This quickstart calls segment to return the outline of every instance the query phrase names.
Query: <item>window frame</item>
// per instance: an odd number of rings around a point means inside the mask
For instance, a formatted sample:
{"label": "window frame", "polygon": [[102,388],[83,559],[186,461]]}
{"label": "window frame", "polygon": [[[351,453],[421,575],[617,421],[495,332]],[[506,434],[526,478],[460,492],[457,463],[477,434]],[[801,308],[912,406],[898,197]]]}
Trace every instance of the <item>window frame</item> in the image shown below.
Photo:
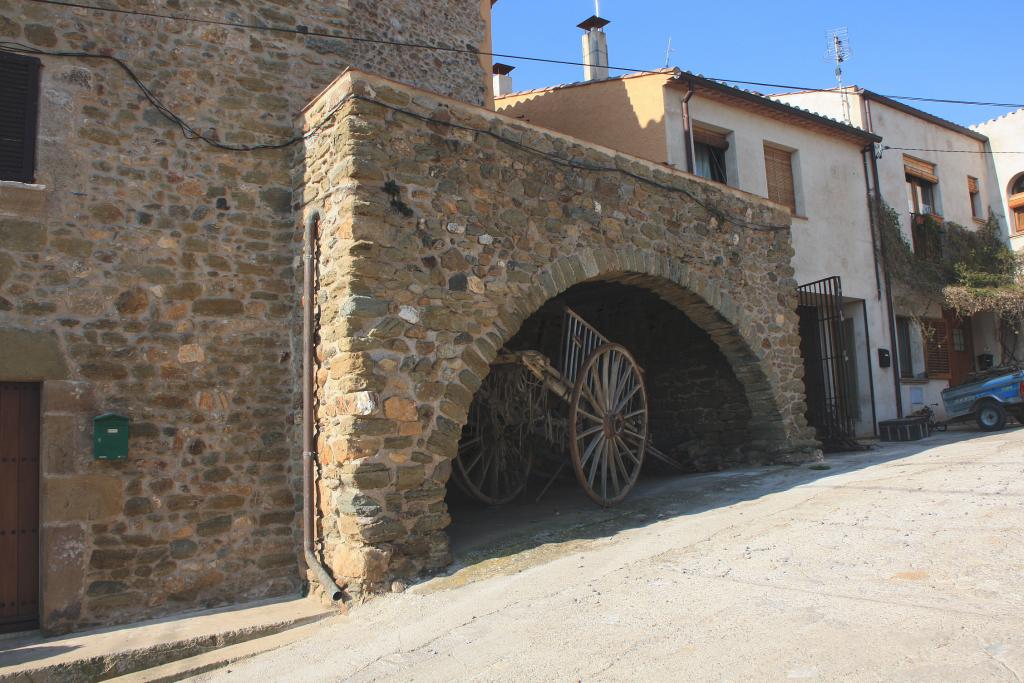
{"label": "window frame", "polygon": [[[710,181],[728,185],[728,168],[726,160],[726,149],[721,147],[704,142],[694,141],[694,147],[695,159],[694,170],[696,175]],[[707,166],[708,170],[708,176],[701,173],[698,166],[697,158],[703,150],[707,150],[707,154],[709,162]],[[717,169],[721,173],[716,173]]]}
{"label": "window frame", "polygon": [[972,216],[976,221],[984,222],[984,218],[982,214],[982,210],[980,188],[980,184],[977,178],[972,176],[967,176],[968,190],[970,204],[971,208]]}
{"label": "window frame", "polygon": [[1011,235],[1016,236],[1024,235],[1024,173],[1020,173],[1014,180],[1010,186],[1008,194],[1008,205],[1012,218],[1010,227]]}
{"label": "window frame", "polygon": [[912,343],[911,336],[914,326],[910,318],[903,316],[896,316],[897,358],[897,369],[900,378],[910,380],[919,378],[914,369]]}
{"label": "window frame", "polygon": [[[28,83],[23,111],[24,127],[19,133],[21,142],[20,159],[20,168],[6,173],[0,165],[0,180],[30,184],[35,183],[40,84],[40,71],[42,64],[40,59],[23,55],[1,52],[0,57],[0,65],[5,62],[27,66]],[[13,140],[20,139],[14,136]]]}
{"label": "window frame", "polygon": [[928,334],[923,334],[925,354],[925,368],[926,376],[930,379],[951,379],[952,375],[951,342],[950,324],[944,319],[927,319],[923,321],[930,329]]}
{"label": "window frame", "polygon": [[[936,194],[937,184],[915,175],[910,174],[906,174],[906,180],[908,192],[908,207],[911,214],[918,215],[927,215],[936,217],[940,215],[937,210],[935,198]],[[926,204],[924,198],[925,190],[929,196],[930,204]],[[927,211],[923,210],[926,206],[931,210]]]}
{"label": "window frame", "polygon": [[[795,156],[797,151],[764,140],[763,146],[766,180],[766,195],[769,200],[789,208],[794,216],[800,216],[797,185]],[[778,167],[785,159],[784,165],[788,171],[788,192],[785,187],[782,188],[783,194],[779,196],[780,185],[777,174],[773,170],[773,166]],[[776,193],[773,197],[773,188]],[[781,185],[787,185],[784,181]]]}

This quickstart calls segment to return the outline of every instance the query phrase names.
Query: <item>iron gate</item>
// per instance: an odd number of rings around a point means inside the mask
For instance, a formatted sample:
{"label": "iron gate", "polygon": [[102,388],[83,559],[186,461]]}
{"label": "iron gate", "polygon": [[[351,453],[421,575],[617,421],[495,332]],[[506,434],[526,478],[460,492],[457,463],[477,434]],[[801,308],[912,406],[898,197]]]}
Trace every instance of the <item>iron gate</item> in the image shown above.
{"label": "iron gate", "polygon": [[804,359],[808,422],[815,428],[818,438],[827,449],[843,449],[860,447],[854,440],[855,430],[851,407],[858,398],[850,393],[851,379],[848,366],[849,358],[845,340],[842,290],[840,277],[832,276],[798,287],[801,347],[801,351]]}

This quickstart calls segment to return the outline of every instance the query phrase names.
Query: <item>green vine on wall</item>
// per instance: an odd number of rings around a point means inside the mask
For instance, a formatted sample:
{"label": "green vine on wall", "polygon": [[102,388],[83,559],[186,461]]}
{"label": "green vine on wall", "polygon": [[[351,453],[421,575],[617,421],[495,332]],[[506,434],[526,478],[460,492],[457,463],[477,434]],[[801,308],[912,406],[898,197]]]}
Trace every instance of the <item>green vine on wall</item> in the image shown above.
{"label": "green vine on wall", "polygon": [[880,234],[886,269],[891,278],[911,291],[926,297],[941,292],[943,306],[964,317],[986,312],[994,313],[1000,322],[998,331],[1005,361],[1013,361],[1019,333],[1024,322],[1024,254],[1015,254],[1000,238],[1000,225],[993,215],[974,231],[950,221],[941,221],[931,216],[914,216],[912,226],[917,247],[916,252],[902,235],[898,211],[884,204],[880,211]]}

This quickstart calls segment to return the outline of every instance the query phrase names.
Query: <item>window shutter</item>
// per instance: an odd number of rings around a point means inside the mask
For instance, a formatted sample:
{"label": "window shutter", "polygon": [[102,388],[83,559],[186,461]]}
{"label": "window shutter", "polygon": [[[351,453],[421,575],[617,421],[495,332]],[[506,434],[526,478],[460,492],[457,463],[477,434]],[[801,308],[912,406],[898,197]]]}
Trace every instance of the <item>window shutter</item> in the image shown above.
{"label": "window shutter", "polygon": [[694,143],[701,143],[721,149],[728,149],[729,145],[728,140],[728,135],[699,126],[695,125],[693,131]]}
{"label": "window shutter", "polygon": [[768,195],[769,199],[783,205],[787,206],[796,214],[796,204],[792,165],[792,153],[765,144],[764,149]]}
{"label": "window shutter", "polygon": [[0,53],[0,106],[0,180],[34,182],[39,70],[40,63],[38,59],[6,53]]}
{"label": "window shutter", "polygon": [[949,330],[946,321],[936,319],[926,321],[925,350],[926,370],[929,377],[936,378],[950,378],[950,357]]}
{"label": "window shutter", "polygon": [[938,181],[935,164],[906,155],[904,155],[905,174],[916,177],[937,185]]}

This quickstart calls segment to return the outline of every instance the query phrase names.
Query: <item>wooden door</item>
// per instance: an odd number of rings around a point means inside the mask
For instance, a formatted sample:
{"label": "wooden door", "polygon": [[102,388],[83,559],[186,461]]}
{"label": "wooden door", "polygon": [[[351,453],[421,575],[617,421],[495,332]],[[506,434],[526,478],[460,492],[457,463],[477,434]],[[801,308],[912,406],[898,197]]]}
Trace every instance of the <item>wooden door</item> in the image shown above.
{"label": "wooden door", "polygon": [[38,564],[40,385],[36,383],[0,383],[0,633],[33,628],[38,625]]}
{"label": "wooden door", "polygon": [[959,318],[952,311],[946,310],[943,315],[947,325],[948,335],[950,386],[954,387],[964,383],[968,380],[968,376],[974,369],[973,337],[970,317]]}

